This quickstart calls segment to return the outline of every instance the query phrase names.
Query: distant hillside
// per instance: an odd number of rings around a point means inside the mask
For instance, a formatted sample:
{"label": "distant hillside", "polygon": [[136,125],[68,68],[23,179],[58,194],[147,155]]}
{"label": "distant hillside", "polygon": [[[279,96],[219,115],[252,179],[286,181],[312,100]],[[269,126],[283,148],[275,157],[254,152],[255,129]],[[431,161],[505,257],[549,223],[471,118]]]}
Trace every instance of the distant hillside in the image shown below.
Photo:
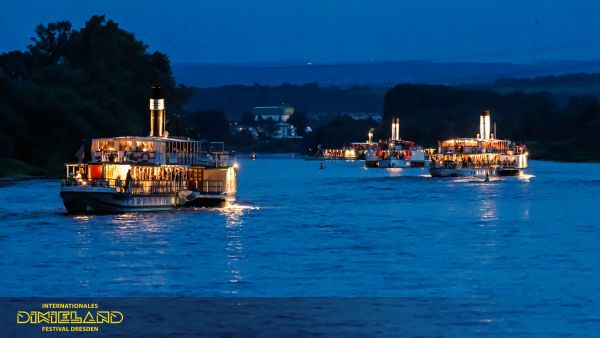
{"label": "distant hillside", "polygon": [[562,104],[566,103],[570,97],[575,96],[589,95],[593,96],[600,97],[600,73],[587,74],[586,73],[544,76],[532,78],[505,78],[499,79],[490,85],[482,85],[478,89],[490,90],[503,93],[518,91],[530,93],[537,92],[547,92],[553,95]]}
{"label": "distant hillside", "polygon": [[302,84],[317,82],[323,85],[345,86],[356,85],[392,86],[398,83],[424,83],[453,85],[471,83],[490,83],[500,78],[517,78],[567,74],[572,73],[600,73],[600,59],[590,61],[568,61],[544,62],[529,64],[464,62],[437,62],[415,61],[358,63],[352,64],[319,64],[297,63],[265,64],[216,64],[176,63],[171,66],[177,82],[196,87],[213,87],[238,84],[247,85],[259,84],[263,85]]}
{"label": "distant hillside", "polygon": [[[197,88],[185,106],[188,111],[215,109],[225,112],[230,119],[239,120],[243,113],[247,112],[252,106],[289,104],[321,121],[326,121],[338,115],[353,113],[362,113],[380,115],[383,110],[383,99],[386,91],[393,86],[331,86],[311,83],[302,85],[295,85],[287,84],[275,86],[257,85],[234,85],[210,88]],[[461,85],[454,87],[466,90],[485,93],[497,93],[506,94],[515,92],[530,93],[548,93],[560,105],[566,105],[572,96],[595,96],[600,98],[600,73],[588,74],[578,73],[555,76],[547,76],[531,78],[502,78],[490,83]]]}
{"label": "distant hillside", "polygon": [[328,86],[321,86],[315,83],[301,85],[293,85],[269,86],[256,85],[250,86],[239,85],[214,88],[197,88],[185,106],[188,111],[215,109],[225,112],[230,119],[240,120],[242,115],[254,106],[277,105],[284,103],[291,105],[298,111],[304,112],[314,119],[327,120],[340,114],[363,113],[376,115],[380,116],[383,110],[383,97],[389,88],[379,87],[354,86],[345,88]]}

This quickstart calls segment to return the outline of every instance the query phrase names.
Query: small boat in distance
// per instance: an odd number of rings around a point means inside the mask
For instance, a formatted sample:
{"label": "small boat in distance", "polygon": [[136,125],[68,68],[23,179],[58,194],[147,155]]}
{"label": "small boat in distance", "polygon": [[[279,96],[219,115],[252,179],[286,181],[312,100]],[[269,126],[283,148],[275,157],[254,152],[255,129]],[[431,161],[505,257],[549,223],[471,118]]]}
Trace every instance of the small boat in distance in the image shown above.
{"label": "small boat in distance", "polygon": [[305,159],[310,160],[364,160],[367,152],[375,145],[369,142],[353,142],[340,148],[334,149],[336,148],[326,149],[319,145],[318,144],[317,150],[313,155],[309,155],[305,156]]}
{"label": "small boat in distance", "polygon": [[373,168],[400,168],[425,167],[429,160],[429,154],[427,150],[412,141],[401,140],[399,130],[399,118],[392,118],[392,130],[391,139],[385,142],[381,142],[377,147],[371,147],[366,151],[365,160],[366,167]]}
{"label": "small boat in distance", "polygon": [[150,132],[148,137],[129,136],[93,139],[91,145],[91,159],[88,163],[66,164],[66,178],[61,181],[60,195],[66,208],[69,213],[95,213],[163,210],[187,206],[220,206],[234,201],[237,189],[237,165],[225,150],[223,142],[214,142],[209,144],[207,149],[203,148],[205,142],[170,136],[165,129],[166,115],[163,93],[161,87],[153,87],[150,103]]}
{"label": "small boat in distance", "polygon": [[490,130],[490,110],[483,110],[480,115],[480,133],[474,138],[459,138],[440,141],[437,154],[432,157],[430,168],[431,177],[456,177],[473,176],[477,177],[504,176],[519,176],[528,166],[528,153],[525,145],[519,145],[509,140],[495,139],[496,131],[492,134]]}
{"label": "small boat in distance", "polygon": [[366,142],[353,142],[348,145],[345,145],[341,148],[323,148],[320,143],[317,147],[316,152],[313,152],[312,148],[308,150],[311,154],[304,155],[306,160],[317,160],[321,161],[326,160],[365,160],[366,154],[369,150],[378,145],[373,142],[373,128],[371,128],[368,133],[368,137]]}

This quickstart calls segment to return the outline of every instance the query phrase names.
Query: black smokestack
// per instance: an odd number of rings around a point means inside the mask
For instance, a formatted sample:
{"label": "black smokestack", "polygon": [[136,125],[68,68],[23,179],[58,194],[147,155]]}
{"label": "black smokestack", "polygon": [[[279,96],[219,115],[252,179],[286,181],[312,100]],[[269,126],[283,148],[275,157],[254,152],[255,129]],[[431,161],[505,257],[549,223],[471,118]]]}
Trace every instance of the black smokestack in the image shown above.
{"label": "black smokestack", "polygon": [[153,86],[152,89],[152,94],[151,98],[154,99],[164,99],[164,96],[162,87],[158,86]]}
{"label": "black smokestack", "polygon": [[162,87],[158,86],[153,86],[150,101],[150,136],[159,137],[163,137],[165,133],[166,116],[164,95]]}

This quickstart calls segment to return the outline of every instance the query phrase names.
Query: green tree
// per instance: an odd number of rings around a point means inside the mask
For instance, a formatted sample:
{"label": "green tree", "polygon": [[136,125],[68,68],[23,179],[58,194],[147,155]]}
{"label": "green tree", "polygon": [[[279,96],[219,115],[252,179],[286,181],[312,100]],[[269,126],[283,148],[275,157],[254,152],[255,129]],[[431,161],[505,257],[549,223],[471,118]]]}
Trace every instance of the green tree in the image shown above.
{"label": "green tree", "polygon": [[210,141],[226,141],[229,137],[229,122],[224,112],[217,110],[201,110],[187,115],[187,119],[195,137],[199,139],[204,139]]}
{"label": "green tree", "polygon": [[379,126],[376,122],[370,119],[366,120],[354,120],[351,116],[342,115],[333,119],[326,124],[318,127],[315,131],[307,136],[306,143],[306,147],[315,149],[317,145],[321,144],[324,147],[341,147],[352,142],[363,142],[367,140],[367,134],[370,129]]}
{"label": "green tree", "polygon": [[243,113],[241,117],[241,123],[244,125],[252,126],[256,124],[256,122],[254,118],[254,116],[251,111],[247,111]]}
{"label": "green tree", "polygon": [[9,77],[15,80],[23,79],[25,77],[29,75],[31,71],[32,57],[29,52],[15,51],[9,51],[11,52],[4,53],[0,55],[0,69]]}
{"label": "green tree", "polygon": [[293,114],[292,114],[288,120],[288,124],[289,123],[293,125],[297,128],[297,132],[299,136],[305,136],[306,134],[306,128],[308,124],[308,122],[306,116],[303,112],[299,111],[297,111]]}
{"label": "green tree", "polygon": [[61,58],[65,57],[72,31],[70,22],[66,21],[59,21],[54,23],[50,23],[46,26],[41,24],[37,25],[35,29],[36,37],[31,38],[33,44],[28,46],[30,53],[39,61],[46,63],[55,64],[62,60]]}
{"label": "green tree", "polygon": [[4,150],[13,149],[2,155],[41,168],[48,173],[62,173],[62,163],[72,160],[72,155],[78,148],[83,138],[89,140],[95,137],[127,135],[146,135],[149,129],[148,102],[151,85],[161,85],[165,92],[168,112],[167,117],[174,123],[167,129],[187,133],[186,128],[176,128],[184,124],[180,118],[182,104],[191,93],[190,89],[175,84],[168,57],[160,52],[148,53],[146,45],[131,33],[121,29],[117,23],[102,16],[92,16],[81,29],[72,29],[69,22],[63,21],[37,26],[32,43],[25,52],[13,51],[0,55],[0,117],[3,122],[0,126],[0,141]]}

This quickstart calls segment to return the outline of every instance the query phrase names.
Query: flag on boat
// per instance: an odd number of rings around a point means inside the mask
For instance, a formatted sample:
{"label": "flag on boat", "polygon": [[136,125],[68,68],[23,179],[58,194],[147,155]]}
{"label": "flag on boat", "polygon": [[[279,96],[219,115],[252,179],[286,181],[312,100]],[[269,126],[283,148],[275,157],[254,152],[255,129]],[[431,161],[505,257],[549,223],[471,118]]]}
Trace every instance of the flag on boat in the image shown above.
{"label": "flag on boat", "polygon": [[74,155],[80,163],[83,162],[85,155],[84,147],[84,143],[82,140],[82,143],[79,149]]}

